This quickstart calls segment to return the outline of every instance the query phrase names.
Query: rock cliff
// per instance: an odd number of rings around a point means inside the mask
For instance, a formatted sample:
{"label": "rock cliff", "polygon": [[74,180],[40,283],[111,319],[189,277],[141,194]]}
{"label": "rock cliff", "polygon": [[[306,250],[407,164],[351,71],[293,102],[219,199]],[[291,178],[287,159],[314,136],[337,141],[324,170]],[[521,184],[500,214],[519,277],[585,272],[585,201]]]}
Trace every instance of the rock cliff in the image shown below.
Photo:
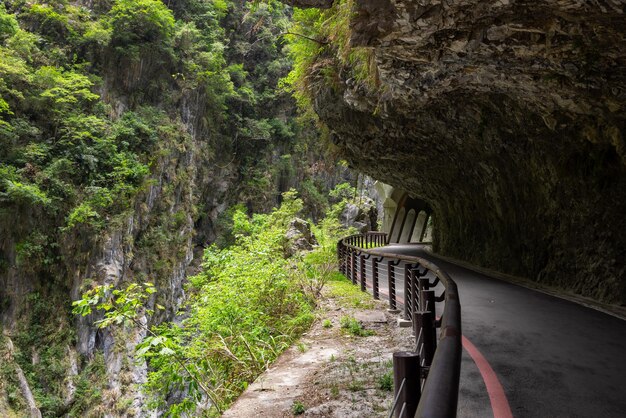
{"label": "rock cliff", "polygon": [[308,89],[318,116],[332,129],[332,138],[344,157],[360,171],[429,201],[435,212],[435,248],[437,252],[572,290],[605,301],[626,303],[626,139],[626,20],[623,1],[609,1],[421,0],[417,1],[355,0],[349,26],[351,47],[368,50],[375,62],[369,76],[377,82],[364,83],[351,76],[348,63],[331,79],[327,68],[343,65],[326,47],[309,69]]}
{"label": "rock cliff", "polygon": [[[86,1],[8,1],[0,4],[0,259],[0,357],[7,360],[0,369],[0,416],[24,416],[34,401],[43,416],[144,416],[157,414],[140,386],[146,379],[147,365],[136,360],[134,348],[145,336],[147,327],[175,318],[185,297],[183,283],[204,247],[221,240],[228,244],[229,208],[240,204],[255,212],[268,211],[290,187],[300,187],[309,211],[323,212],[326,203],[319,189],[332,188],[346,172],[330,164],[315,164],[320,154],[306,143],[317,141],[317,132],[312,126],[296,122],[294,100],[276,84],[290,69],[278,35],[290,9],[237,2],[217,2],[141,0]],[[72,315],[71,304],[87,289],[104,283],[120,289],[136,282],[154,282],[156,290],[142,310],[141,326],[100,329],[93,325],[101,313],[83,317]]]}

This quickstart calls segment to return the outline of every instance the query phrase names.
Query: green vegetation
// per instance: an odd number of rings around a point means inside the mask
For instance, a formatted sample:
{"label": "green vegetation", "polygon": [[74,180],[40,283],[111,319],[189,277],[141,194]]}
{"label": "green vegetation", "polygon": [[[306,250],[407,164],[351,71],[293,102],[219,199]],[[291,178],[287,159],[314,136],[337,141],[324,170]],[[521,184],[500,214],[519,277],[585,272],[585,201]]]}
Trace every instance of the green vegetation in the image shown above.
{"label": "green vegetation", "polygon": [[362,337],[371,336],[375,334],[374,331],[364,329],[360,322],[354,318],[349,316],[345,316],[341,318],[340,323],[342,329],[346,330],[349,334]]}
{"label": "green vegetation", "polygon": [[103,353],[97,352],[94,357],[81,372],[75,380],[76,390],[75,398],[76,402],[73,403],[69,412],[70,416],[84,416],[91,412],[94,416],[104,412],[101,404],[103,393],[103,386],[102,377],[105,372],[106,367],[104,361]]}
{"label": "green vegetation", "polygon": [[[285,250],[285,234],[290,222],[303,209],[303,203],[292,191],[284,194],[282,206],[269,214],[249,217],[239,210],[233,214],[234,245],[222,249],[211,247],[205,251],[202,273],[190,278],[185,318],[181,324],[166,323],[150,328],[149,335],[138,347],[137,355],[147,361],[151,369],[146,388],[153,396],[153,406],[162,407],[169,401],[169,413],[175,416],[193,410],[208,397],[211,411],[218,413],[228,406],[281,352],[295,341],[314,319],[313,311],[319,292],[311,292],[311,283],[325,283],[330,271],[327,266],[335,259],[331,243],[337,238],[318,228],[320,245],[315,251],[288,259]],[[117,327],[140,326],[137,317],[144,313],[153,314],[143,308],[156,289],[152,283],[133,284],[122,290],[100,285],[85,293],[82,299],[74,302],[74,312],[86,316],[96,309],[104,312],[103,318],[95,323],[100,327]],[[182,392],[188,395],[174,403],[168,395],[172,392]],[[361,334],[370,335],[361,329]]]}
{"label": "green vegetation", "polygon": [[[44,417],[52,417],[61,415],[65,409],[64,390],[64,380],[70,363],[67,355],[73,336],[69,323],[70,318],[68,310],[61,317],[55,304],[60,301],[42,293],[31,293],[28,299],[30,307],[29,315],[23,321],[12,336],[13,348],[13,354],[9,354],[9,350],[4,337],[0,337],[0,355],[3,359],[0,369],[0,393],[6,393],[9,407],[15,411],[21,411],[26,407],[15,373],[15,364],[18,364],[29,381],[38,381],[39,385],[32,387],[33,395],[41,410]],[[23,346],[28,349],[16,349]]]}
{"label": "green vegetation", "polygon": [[[7,228],[19,238],[38,232],[48,238],[39,245],[48,260],[67,261],[59,243],[84,239],[123,221],[136,200],[143,197],[168,159],[177,157],[175,153],[195,148],[188,127],[174,111],[183,91],[194,91],[202,97],[202,106],[196,109],[202,124],[193,128],[216,138],[204,151],[209,158],[236,161],[237,187],[230,201],[243,203],[253,212],[265,212],[279,201],[280,192],[302,182],[306,207],[320,217],[328,203],[321,191],[325,186],[307,178],[308,173],[298,179],[293,167],[305,167],[320,154],[308,145],[317,138],[317,131],[310,125],[298,123],[288,95],[275,89],[279,79],[287,74],[291,66],[278,35],[288,26],[287,10],[279,1],[242,6],[224,2],[184,1],[171,10],[158,0],[100,2],[91,9],[67,2],[5,2],[0,7],[0,205],[0,223],[14,223],[14,216],[37,219],[36,227],[17,219],[17,224],[27,229]],[[176,180],[189,182],[191,173],[180,168],[175,175]],[[282,155],[279,165],[272,162],[275,154]],[[30,267],[35,271],[45,266],[36,263]],[[176,184],[165,192],[175,193]],[[186,210],[194,212],[191,200]]]}
{"label": "green vegetation", "polygon": [[[147,180],[160,155],[154,151],[166,147],[165,141],[182,142],[185,135],[180,123],[155,106],[138,107],[124,112],[118,117],[111,117],[111,108],[95,93],[102,81],[92,63],[88,61],[102,43],[88,47],[99,32],[104,43],[111,31],[118,37],[125,33],[118,25],[123,7],[138,2],[116,2],[110,14],[97,15],[94,11],[60,2],[49,4],[35,2],[23,7],[17,2],[8,2],[0,8],[3,36],[0,36],[0,143],[0,224],[10,224],[14,227],[7,229],[17,237],[39,236],[37,253],[46,256],[29,256],[29,268],[34,272],[52,265],[59,266],[69,256],[61,251],[60,243],[97,232],[108,226],[106,221],[130,209],[134,198],[147,187]],[[159,0],[141,1],[151,5],[150,14],[145,20],[154,19],[163,36],[173,28],[173,17]],[[147,24],[135,26],[145,18],[137,14],[126,14],[127,26],[152,33]],[[123,44],[127,46],[139,40],[127,36]],[[35,217],[37,223],[28,227],[29,223],[20,220]],[[22,241],[21,248],[34,247],[30,241]],[[26,28],[36,28],[40,33],[31,32]]]}
{"label": "green vegetation", "polygon": [[340,304],[356,308],[365,309],[371,309],[375,307],[375,303],[371,296],[367,292],[362,292],[358,286],[356,286],[346,279],[341,273],[333,272],[329,281],[329,296],[337,299]]}
{"label": "green vegetation", "polygon": [[108,14],[107,22],[111,29],[111,42],[117,46],[149,44],[162,44],[170,41],[174,31],[175,20],[171,11],[160,0],[117,0]]}
{"label": "green vegetation", "polygon": [[388,371],[390,372],[385,373],[378,378],[378,388],[385,391],[392,391],[393,389],[393,371]]}
{"label": "green vegetation", "polygon": [[305,406],[301,401],[297,400],[292,404],[292,405],[291,409],[294,416],[300,415],[304,413],[306,411],[306,407]]}
{"label": "green vegetation", "polygon": [[[338,179],[336,168],[319,148],[319,130],[312,122],[297,118],[294,99],[277,85],[293,68],[282,33],[288,31],[292,10],[278,1],[259,2],[127,0],[100,0],[92,2],[7,0],[0,7],[0,273],[11,271],[11,285],[33,290],[23,301],[9,288],[0,290],[0,309],[16,309],[15,361],[23,370],[44,416],[98,416],[111,397],[106,390],[103,339],[114,339],[116,353],[126,349],[121,342],[137,327],[137,313],[146,314],[152,332],[137,351],[151,368],[147,388],[154,396],[154,406],[169,407],[173,416],[188,411],[198,403],[212,402],[214,411],[224,407],[272,360],[309,325],[321,288],[337,276],[331,274],[338,223],[327,218],[315,231],[321,246],[312,254],[285,259],[282,250],[285,221],[299,211],[319,222],[331,207],[331,215],[340,212],[345,186],[330,197],[327,192]],[[74,307],[83,314],[97,306],[102,310],[93,318],[102,327],[85,357],[74,356],[78,340],[69,313],[69,294],[85,290],[91,299]],[[182,274],[193,247],[215,242],[205,253],[203,271],[190,280],[182,324],[167,323],[177,312],[170,280]],[[9,366],[2,368],[1,398],[20,416],[24,406]],[[128,397],[137,388],[125,375],[135,366],[124,360],[115,412],[130,415]],[[111,262],[120,271],[106,275],[117,287],[98,286]],[[300,190],[301,200],[281,194],[291,188]]]}
{"label": "green vegetation", "polygon": [[316,9],[295,9],[293,17],[294,24],[290,30],[291,35],[287,35],[290,54],[294,62],[293,69],[283,82],[293,93],[301,110],[310,117],[316,119],[312,109],[312,98],[316,89],[320,88],[322,84],[331,88],[336,88],[339,82],[340,73],[345,73],[341,77],[348,78],[373,88],[378,88],[379,82],[372,48],[358,47],[351,47],[350,42],[351,31],[350,20],[354,12],[353,7],[354,0],[336,0],[328,10]]}

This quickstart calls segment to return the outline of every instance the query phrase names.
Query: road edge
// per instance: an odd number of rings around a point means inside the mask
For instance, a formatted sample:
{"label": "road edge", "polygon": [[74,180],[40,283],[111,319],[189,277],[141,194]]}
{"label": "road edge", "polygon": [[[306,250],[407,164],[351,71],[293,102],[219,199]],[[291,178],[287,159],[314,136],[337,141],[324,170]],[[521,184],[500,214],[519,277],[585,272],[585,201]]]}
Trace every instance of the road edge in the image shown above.
{"label": "road edge", "polygon": [[553,287],[538,283],[527,278],[502,273],[498,271],[483,267],[474,265],[465,261],[435,253],[429,245],[422,248],[431,256],[456,265],[493,278],[517,285],[568,301],[590,308],[622,320],[626,321],[626,307],[603,303],[593,299],[572,293],[560,288]]}

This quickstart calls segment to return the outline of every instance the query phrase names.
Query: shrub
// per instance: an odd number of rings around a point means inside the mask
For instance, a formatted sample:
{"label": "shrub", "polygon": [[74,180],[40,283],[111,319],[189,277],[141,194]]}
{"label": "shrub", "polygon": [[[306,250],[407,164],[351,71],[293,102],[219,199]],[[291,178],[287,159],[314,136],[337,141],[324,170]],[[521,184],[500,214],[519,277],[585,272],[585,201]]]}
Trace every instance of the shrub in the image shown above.
{"label": "shrub", "polygon": [[171,40],[174,30],[174,25],[175,21],[172,12],[159,0],[117,0],[108,15],[110,24],[112,29],[112,36],[111,41],[113,46],[118,46],[135,45],[149,43],[167,43]]}
{"label": "shrub", "polygon": [[8,14],[4,5],[5,4],[0,4],[0,40],[3,40],[4,38],[12,36],[18,31],[19,27],[15,16]]}
{"label": "shrub", "polygon": [[95,226],[98,224],[98,220],[100,219],[100,215],[96,212],[88,202],[84,202],[75,207],[69,215],[67,221],[67,228],[72,228],[80,224]]}
{"label": "shrub", "polygon": [[9,200],[19,204],[23,204],[35,206],[47,206],[51,204],[51,200],[37,185],[8,180],[5,179],[4,184],[5,192],[0,192],[0,200],[3,196]]}

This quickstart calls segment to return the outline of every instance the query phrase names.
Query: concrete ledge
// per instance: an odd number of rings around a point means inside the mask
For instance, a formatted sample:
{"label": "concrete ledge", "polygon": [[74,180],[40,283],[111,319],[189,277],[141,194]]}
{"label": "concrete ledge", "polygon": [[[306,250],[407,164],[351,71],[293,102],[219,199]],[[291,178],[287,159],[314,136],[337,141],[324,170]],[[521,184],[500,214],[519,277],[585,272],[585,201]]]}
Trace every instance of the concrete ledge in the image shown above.
{"label": "concrete ledge", "polygon": [[397,321],[397,326],[401,328],[405,328],[412,327],[412,321],[404,319],[405,318],[398,318]]}

